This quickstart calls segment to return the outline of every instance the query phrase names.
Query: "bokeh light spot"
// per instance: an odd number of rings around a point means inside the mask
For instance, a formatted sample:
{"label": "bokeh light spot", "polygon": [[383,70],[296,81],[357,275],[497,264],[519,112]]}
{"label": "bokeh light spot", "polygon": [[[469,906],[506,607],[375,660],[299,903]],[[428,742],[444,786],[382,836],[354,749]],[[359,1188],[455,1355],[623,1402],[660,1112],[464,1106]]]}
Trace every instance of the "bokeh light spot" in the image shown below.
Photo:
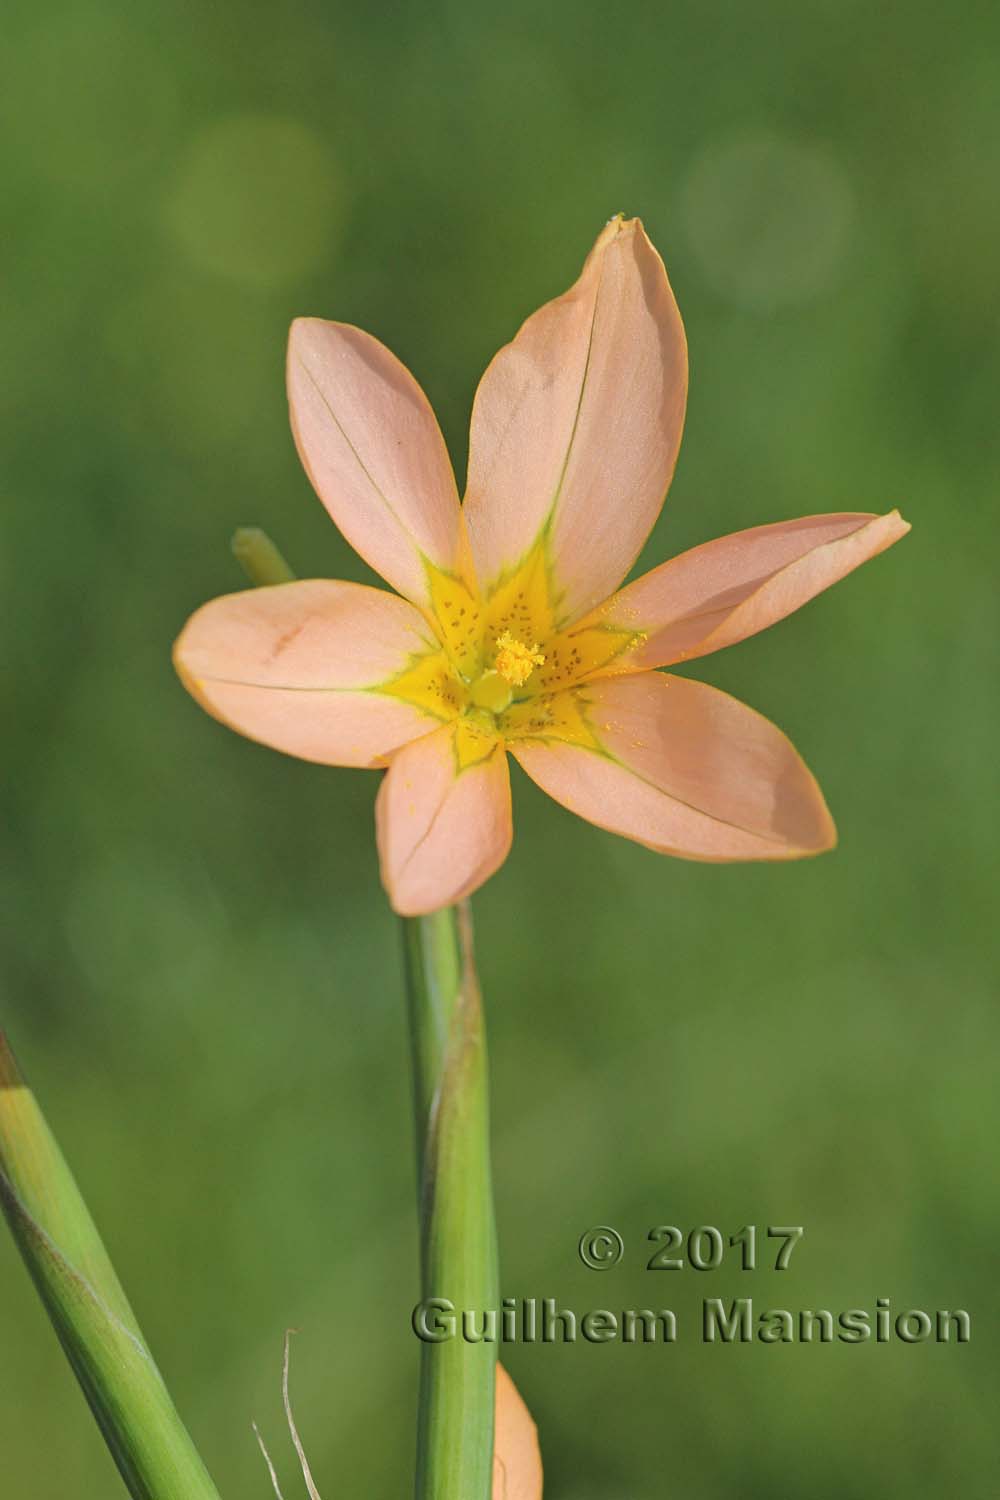
{"label": "bokeh light spot", "polygon": [[767,132],[741,133],[710,143],[695,160],[682,187],[681,208],[686,231],[703,273],[719,294],[746,308],[766,310],[815,298],[834,281],[848,252],[855,216],[854,194],[843,168],[824,148],[789,140]]}
{"label": "bokeh light spot", "polygon": [[178,244],[197,265],[229,279],[265,287],[282,284],[312,270],[328,253],[343,220],[344,202],[341,175],[326,145],[300,121],[276,116],[244,115],[215,122],[195,139],[163,204],[166,226]]}

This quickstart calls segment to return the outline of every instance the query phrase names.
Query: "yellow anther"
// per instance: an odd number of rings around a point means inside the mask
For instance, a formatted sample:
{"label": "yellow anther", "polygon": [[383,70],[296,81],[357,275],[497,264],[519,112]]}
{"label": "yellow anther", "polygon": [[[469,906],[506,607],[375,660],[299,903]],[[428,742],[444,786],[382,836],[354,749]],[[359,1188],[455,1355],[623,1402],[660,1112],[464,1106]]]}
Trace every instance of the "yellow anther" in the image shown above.
{"label": "yellow anther", "polygon": [[496,639],[497,652],[495,662],[495,669],[512,687],[520,687],[527,681],[536,667],[544,664],[545,656],[539,651],[537,643],[530,648],[515,638],[509,631],[505,631]]}

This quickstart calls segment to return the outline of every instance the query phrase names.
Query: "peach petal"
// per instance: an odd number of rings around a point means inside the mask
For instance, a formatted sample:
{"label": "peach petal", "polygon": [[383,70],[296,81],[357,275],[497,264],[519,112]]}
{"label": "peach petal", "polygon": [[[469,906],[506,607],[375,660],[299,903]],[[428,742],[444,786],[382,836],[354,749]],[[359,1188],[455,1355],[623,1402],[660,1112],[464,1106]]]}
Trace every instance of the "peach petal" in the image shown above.
{"label": "peach petal", "polygon": [[376,802],[376,830],[382,878],[393,908],[402,916],[422,915],[460,900],[484,883],[501,866],[509,851],[513,832],[508,766],[499,740],[482,759],[459,770],[453,726],[445,726],[403,748],[392,760]]}
{"label": "peach petal", "polygon": [[424,558],[448,572],[460,568],[463,532],[455,480],[444,442],[428,400],[408,370],[378,341],[355,326],[302,317],[293,323],[289,339],[287,379],[292,428],[301,460],[320,499],[352,547],[404,596],[424,605],[429,600]]}
{"label": "peach petal", "polygon": [[910,525],[895,511],[883,516],[860,513],[822,515],[753,528],[700,545],[658,567],[623,589],[594,614],[593,621],[645,632],[646,641],[615,661],[614,671],[653,668],[708,654],[768,628],[907,534]]}
{"label": "peach petal", "polygon": [[487,587],[526,553],[547,521],[551,524],[551,554],[564,622],[600,604],[628,572],[659,513],[676,462],[686,403],[687,357],[683,325],[661,260],[638,220],[612,220],[599,237],[575,286],[528,318],[513,341],[498,352],[482,378],[473,407],[465,514],[479,578]]}
{"label": "peach petal", "polygon": [[494,1465],[492,1500],[541,1500],[543,1485],[543,1473],[536,1426],[513,1381],[502,1366],[498,1364],[496,1374]]}
{"label": "peach petal", "polygon": [[429,630],[415,607],[385,591],[351,583],[311,580],[248,590],[211,601],[193,614],[174,647],[174,662],[183,684],[208,712],[238,732],[291,755],[326,764],[361,767],[382,764],[396,748],[436,727],[439,721],[402,702],[370,690],[402,670],[414,654],[429,650]]}
{"label": "peach petal", "polygon": [[558,802],[601,827],[665,853],[702,861],[771,860],[815,855],[835,845],[835,828],[816,782],[788,739],[767,719],[726,694],[698,682],[649,672],[593,682],[581,690],[589,721],[606,753],[555,740],[511,742],[509,748],[530,776]]}

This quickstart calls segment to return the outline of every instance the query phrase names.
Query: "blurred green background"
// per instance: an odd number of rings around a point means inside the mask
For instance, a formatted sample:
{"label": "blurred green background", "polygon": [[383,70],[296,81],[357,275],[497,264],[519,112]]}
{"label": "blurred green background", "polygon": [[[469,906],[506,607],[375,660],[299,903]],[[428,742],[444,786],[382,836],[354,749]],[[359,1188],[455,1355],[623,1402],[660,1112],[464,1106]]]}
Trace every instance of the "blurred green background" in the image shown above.
{"label": "blurred green background", "polygon": [[[235,737],[200,713],[172,677],[168,648],[190,610],[241,583],[226,546],[235,524],[265,525],[301,574],[367,577],[311,493],[290,441],[282,386],[285,329],[299,312],[360,323],[395,349],[427,388],[462,472],[469,405],[481,369],[531,309],[569,285],[602,222],[616,210],[642,214],[669,267],[692,347],[691,403],[682,460],[645,564],[735,528],[821,510],[903,508],[913,536],[774,631],[696,666],[787,728],[819,777],[841,829],[839,852],[800,866],[714,868],[664,860],[575,821],[517,774],[515,854],[474,903],[491,1036],[503,1291],[587,1307],[673,1306],[683,1327],[677,1347],[515,1347],[505,1358],[540,1424],[549,1495],[567,1500],[994,1495],[998,1452],[995,1265],[1000,1203],[996,1066],[998,320],[1000,13],[995,6],[837,3],[507,4],[187,4],[14,2],[8,13],[3,119],[4,597],[8,834],[2,852],[3,1022],[62,1140],[167,1377],[225,1497],[270,1493],[248,1424],[257,1417],[296,1492],[278,1403],[282,1331],[300,1326],[292,1379],[300,1424],[324,1495],[405,1495],[410,1490],[417,1347],[407,1324],[416,1289],[410,1098],[397,934],[377,882],[371,815],[377,776],[300,765]],[[124,1494],[6,1235],[0,1236],[0,1437],[4,1493],[50,1499]],[[702,1297],[749,1295],[759,1307],[967,1307],[974,1322],[969,1346],[702,1347],[694,1319]],[[651,1225],[805,1224],[788,1273],[646,1273]],[[622,1267],[598,1276],[576,1260],[580,1232],[612,1223],[628,1245]]]}

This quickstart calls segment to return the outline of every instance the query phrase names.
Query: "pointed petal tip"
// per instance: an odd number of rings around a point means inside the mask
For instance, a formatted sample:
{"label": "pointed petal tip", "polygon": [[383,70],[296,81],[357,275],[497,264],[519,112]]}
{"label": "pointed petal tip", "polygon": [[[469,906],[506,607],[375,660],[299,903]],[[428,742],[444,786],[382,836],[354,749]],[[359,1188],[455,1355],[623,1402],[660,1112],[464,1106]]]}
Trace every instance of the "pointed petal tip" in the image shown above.
{"label": "pointed petal tip", "polygon": [[619,212],[606,221],[595,242],[591,254],[615,242],[638,239],[646,246],[659,256],[645,228],[643,220],[640,216],[629,216],[624,213]]}
{"label": "pointed petal tip", "polygon": [[789,861],[812,857],[836,846],[836,828],[817,781],[786,735],[766,718],[722,691],[688,678],[651,672],[594,681],[588,689],[588,722],[606,754],[570,742],[521,740],[510,749],[528,775],[558,802],[589,821],[662,854],[700,862]]}
{"label": "pointed petal tip", "polygon": [[[349,332],[356,331],[352,325],[322,318],[315,315],[298,315],[290,322],[286,350],[286,378],[291,379],[295,365],[302,359],[308,350],[321,342],[327,330],[345,330]],[[291,413],[294,427],[295,409],[293,404]]]}
{"label": "pointed petal tip", "polygon": [[345,331],[349,333],[360,333],[368,338],[364,331],[349,323],[337,320],[328,319],[312,314],[294,316],[289,326],[288,347],[289,354],[304,342],[323,336],[325,331],[332,329]]}
{"label": "pointed petal tip", "polygon": [[[773,724],[772,729],[784,744],[789,763],[797,766],[802,776],[800,795],[798,828],[794,832],[788,828],[786,848],[773,855],[776,860],[789,862],[819,857],[836,849],[839,837],[837,827],[817,778],[799,753],[789,735]],[[740,700],[732,699],[737,705]]]}
{"label": "pointed petal tip", "polygon": [[[790,826],[786,832],[785,848],[777,848],[770,857],[774,862],[788,862],[815,858],[834,850],[838,843],[838,831],[824,794],[816,777],[801,756],[789,736],[776,725],[770,725],[774,732],[784,744],[790,765],[796,766],[802,778],[798,806],[798,827],[794,832]],[[741,706],[739,700],[731,699],[734,704]]]}
{"label": "pointed petal tip", "polygon": [[801,848],[789,850],[788,857],[792,859],[817,857],[836,849],[839,841],[838,830],[818,784],[814,781],[816,804],[814,810],[816,814],[815,836],[810,840],[803,840]]}
{"label": "pointed petal tip", "polygon": [[289,326],[286,353],[287,363],[291,363],[294,353],[307,333],[309,325],[319,320],[310,315],[299,315],[294,318]]}
{"label": "pointed petal tip", "polygon": [[287,373],[290,422],[299,457],[316,493],[350,545],[402,595],[425,606],[429,603],[426,561],[447,572],[458,566],[462,529],[459,501],[450,459],[430,403],[412,374],[382,342],[353,324],[302,316],[292,323],[289,335]]}
{"label": "pointed petal tip", "polygon": [[296,315],[292,320],[289,329],[289,340],[300,337],[311,330],[314,325],[325,326],[329,321],[312,314]]}
{"label": "pointed petal tip", "polygon": [[643,220],[638,216],[632,216],[623,211],[618,211],[609,217],[604,226],[602,232],[614,230],[615,236],[623,234],[633,234],[637,232],[644,232]]}
{"label": "pointed petal tip", "polygon": [[567,292],[540,307],[491,361],[479,385],[473,405],[464,514],[480,581],[488,590],[532,548],[544,529],[564,620],[569,623],[607,598],[632,566],[660,510],[674,470],[683,428],[687,386],[687,353],[682,321],[662,261],[638,220],[616,215],[601,228],[580,275]]}
{"label": "pointed petal tip", "polygon": [[819,594],[895,544],[912,528],[896,509],[887,513],[847,512],[804,517],[742,530],[693,547],[630,583],[596,612],[604,622],[641,632],[645,639],[617,661],[616,671],[651,669],[694,660],[754,635],[787,617]]}

